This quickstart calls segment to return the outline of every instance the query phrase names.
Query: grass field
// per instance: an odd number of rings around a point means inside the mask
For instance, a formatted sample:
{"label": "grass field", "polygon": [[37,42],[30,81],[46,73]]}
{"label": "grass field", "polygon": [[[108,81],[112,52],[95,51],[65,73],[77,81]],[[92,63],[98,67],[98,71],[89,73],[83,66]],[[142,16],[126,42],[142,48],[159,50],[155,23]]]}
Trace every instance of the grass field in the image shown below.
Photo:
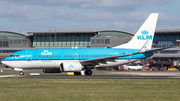
{"label": "grass field", "polygon": [[180,80],[178,79],[42,79],[22,78],[0,78],[0,101],[121,101],[173,101],[177,101],[179,100],[180,90]]}

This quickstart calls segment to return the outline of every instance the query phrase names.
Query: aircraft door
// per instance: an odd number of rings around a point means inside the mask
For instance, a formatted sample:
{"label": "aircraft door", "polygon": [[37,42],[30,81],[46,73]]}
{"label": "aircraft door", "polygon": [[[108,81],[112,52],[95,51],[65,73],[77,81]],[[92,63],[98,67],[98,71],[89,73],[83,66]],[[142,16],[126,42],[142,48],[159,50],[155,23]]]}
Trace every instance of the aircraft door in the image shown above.
{"label": "aircraft door", "polygon": [[32,55],[30,51],[26,51],[26,57],[27,61],[31,61],[32,59]]}
{"label": "aircraft door", "polygon": [[76,52],[75,54],[74,57],[75,55],[75,60],[78,60],[79,58],[78,54]]}
{"label": "aircraft door", "polygon": [[[131,60],[131,56],[127,56],[127,60],[130,61]],[[127,51],[127,54],[131,54],[131,51]]]}

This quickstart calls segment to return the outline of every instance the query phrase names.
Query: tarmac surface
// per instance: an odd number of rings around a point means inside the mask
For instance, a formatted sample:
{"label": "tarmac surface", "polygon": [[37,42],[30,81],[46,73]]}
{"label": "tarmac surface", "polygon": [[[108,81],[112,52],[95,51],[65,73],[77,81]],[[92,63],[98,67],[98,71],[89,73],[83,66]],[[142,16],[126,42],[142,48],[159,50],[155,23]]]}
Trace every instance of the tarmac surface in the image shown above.
{"label": "tarmac surface", "polygon": [[129,76],[113,75],[99,75],[83,76],[70,76],[66,75],[68,76],[64,75],[30,75],[26,76],[21,76],[21,78],[38,78],[53,79],[180,79],[180,76],[135,76],[137,75],[133,76]]}
{"label": "tarmac surface", "polygon": [[[18,74],[12,75],[0,75],[0,78],[4,77],[15,78],[35,78],[52,79],[180,79],[180,72],[178,71],[108,71],[93,70],[93,73],[98,73],[96,74],[100,73],[100,75],[93,75],[89,76],[83,75],[79,76],[67,75],[26,75],[20,76],[18,72],[16,73]],[[36,74],[40,73],[41,72],[43,71],[41,70],[27,70],[24,72],[30,72]],[[4,68],[3,71],[4,72],[16,72],[13,70],[8,68]]]}

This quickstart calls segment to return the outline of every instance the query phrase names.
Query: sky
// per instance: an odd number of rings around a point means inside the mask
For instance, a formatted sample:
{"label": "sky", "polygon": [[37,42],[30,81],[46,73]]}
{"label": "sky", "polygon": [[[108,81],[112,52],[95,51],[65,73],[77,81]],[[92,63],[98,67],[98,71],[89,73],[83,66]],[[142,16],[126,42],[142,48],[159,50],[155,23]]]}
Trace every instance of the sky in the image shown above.
{"label": "sky", "polygon": [[180,29],[180,10],[179,3],[180,5],[180,0],[0,0],[0,30],[10,31],[25,34],[28,32],[36,31],[55,30],[119,30],[128,32],[132,33],[136,33],[136,32],[146,19],[150,13],[159,13],[159,16],[157,25],[156,30],[167,29]]}

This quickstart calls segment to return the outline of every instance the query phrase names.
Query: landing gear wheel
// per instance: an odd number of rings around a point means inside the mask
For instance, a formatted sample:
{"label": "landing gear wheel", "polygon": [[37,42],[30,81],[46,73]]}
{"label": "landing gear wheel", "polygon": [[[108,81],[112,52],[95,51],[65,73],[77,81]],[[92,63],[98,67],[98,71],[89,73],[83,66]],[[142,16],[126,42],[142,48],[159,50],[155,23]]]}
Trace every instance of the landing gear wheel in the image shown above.
{"label": "landing gear wheel", "polygon": [[47,73],[47,70],[45,69],[42,70],[44,71],[42,72]]}
{"label": "landing gear wheel", "polygon": [[90,70],[86,70],[85,73],[87,75],[92,75],[92,71]]}
{"label": "landing gear wheel", "polygon": [[81,75],[81,72],[74,72],[74,75]]}
{"label": "landing gear wheel", "polygon": [[20,71],[20,74],[21,76],[25,74],[24,73],[23,71]]}

